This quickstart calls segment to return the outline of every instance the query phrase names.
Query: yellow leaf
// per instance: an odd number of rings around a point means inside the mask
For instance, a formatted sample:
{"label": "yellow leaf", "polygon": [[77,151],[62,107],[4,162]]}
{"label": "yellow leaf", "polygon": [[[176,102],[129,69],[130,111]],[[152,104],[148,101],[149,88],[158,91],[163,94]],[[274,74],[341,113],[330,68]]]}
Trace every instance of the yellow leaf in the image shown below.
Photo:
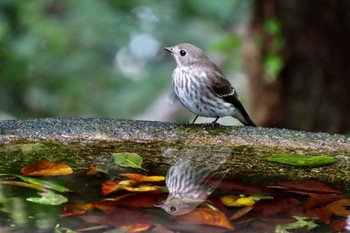
{"label": "yellow leaf", "polygon": [[135,173],[124,173],[119,175],[136,181],[141,183],[142,182],[155,182],[164,181],[165,179],[165,177],[163,176],[147,176]]}
{"label": "yellow leaf", "polygon": [[234,207],[250,206],[254,205],[255,201],[250,197],[242,197],[230,195],[231,196],[225,196],[220,199],[221,203],[225,205],[225,206]]}
{"label": "yellow leaf", "polygon": [[158,189],[153,186],[141,186],[135,187],[125,186],[121,185],[122,188],[128,191],[135,192],[141,192],[154,191]]}

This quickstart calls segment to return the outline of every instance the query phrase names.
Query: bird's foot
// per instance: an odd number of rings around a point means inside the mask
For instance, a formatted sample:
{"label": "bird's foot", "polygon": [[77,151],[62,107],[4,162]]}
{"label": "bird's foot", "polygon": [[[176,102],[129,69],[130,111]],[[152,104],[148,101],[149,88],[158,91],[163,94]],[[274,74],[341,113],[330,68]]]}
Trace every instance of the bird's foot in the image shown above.
{"label": "bird's foot", "polygon": [[212,122],[210,123],[204,123],[202,124],[204,128],[205,127],[217,127],[222,126],[218,123],[216,122]]}

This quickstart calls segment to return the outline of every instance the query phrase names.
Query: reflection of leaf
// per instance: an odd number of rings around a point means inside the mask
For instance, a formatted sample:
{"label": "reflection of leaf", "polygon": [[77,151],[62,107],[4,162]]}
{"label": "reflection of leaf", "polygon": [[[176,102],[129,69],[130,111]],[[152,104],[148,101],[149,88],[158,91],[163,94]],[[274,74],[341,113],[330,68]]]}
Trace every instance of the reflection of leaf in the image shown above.
{"label": "reflection of leaf", "polygon": [[43,186],[34,184],[30,184],[22,181],[3,181],[1,182],[0,182],[1,184],[5,184],[9,185],[18,186],[22,187],[35,189],[38,190],[44,190],[45,188]]}
{"label": "reflection of leaf", "polygon": [[123,153],[113,153],[112,155],[116,164],[123,167],[129,167],[143,169],[141,166],[143,162],[143,161],[142,157],[135,153],[131,153],[125,152]]}
{"label": "reflection of leaf", "polygon": [[85,214],[90,210],[94,208],[94,205],[91,203],[81,203],[73,202],[69,202],[65,205],[64,210],[64,212],[60,215],[63,217],[79,215],[81,215]]}
{"label": "reflection of leaf", "polygon": [[319,225],[312,220],[306,217],[300,216],[296,216],[294,217],[297,221],[289,223],[281,224],[276,225],[275,232],[287,233],[291,231],[287,231],[289,230],[293,230],[302,228],[307,227],[307,231],[308,229],[309,231],[317,227]]}
{"label": "reflection of leaf", "polygon": [[67,202],[68,200],[65,196],[51,192],[42,192],[44,193],[40,193],[41,197],[29,197],[25,199],[28,201],[33,202],[38,204],[49,205],[60,205]]}
{"label": "reflection of leaf", "polygon": [[254,205],[255,201],[252,198],[248,197],[244,197],[229,195],[230,196],[225,196],[220,199],[221,201],[225,206],[234,207],[250,206]]}
{"label": "reflection of leaf", "polygon": [[152,225],[148,223],[139,223],[131,225],[127,227],[126,226],[125,232],[130,233],[138,232],[142,232],[146,231],[152,227]]}
{"label": "reflection of leaf", "polygon": [[300,203],[300,201],[295,198],[291,197],[281,197],[270,200],[261,200],[255,204],[255,206],[254,210],[258,212],[263,216],[265,217],[274,215],[279,214],[285,212],[289,212],[294,210],[297,211]]}
{"label": "reflection of leaf", "polygon": [[304,155],[302,156],[295,154],[279,153],[281,154],[273,154],[268,157],[267,160],[278,163],[296,166],[305,167],[315,167],[327,165],[334,163],[336,160],[334,157],[330,156],[312,156]]}
{"label": "reflection of leaf", "polygon": [[232,230],[234,228],[230,222],[222,212],[209,209],[205,208],[197,208],[193,210],[193,211],[183,215],[173,216],[174,219],[178,222],[182,224],[200,224],[209,225],[227,228]]}
{"label": "reflection of leaf", "polygon": [[54,182],[45,181],[38,179],[30,177],[23,176],[14,174],[0,174],[0,176],[14,176],[22,180],[31,184],[32,184],[44,187],[45,188],[54,190],[60,192],[69,192],[72,191],[67,188],[58,184],[52,183]]}
{"label": "reflection of leaf", "polygon": [[52,176],[65,175],[72,174],[73,170],[67,165],[65,163],[52,161],[39,161],[34,163],[33,163],[22,168],[21,171],[22,174],[28,176]]}
{"label": "reflection of leaf", "polygon": [[158,182],[166,180],[164,176],[147,176],[139,174],[133,173],[122,173],[124,174],[119,174],[119,176],[125,177],[136,181],[141,183],[142,182]]}

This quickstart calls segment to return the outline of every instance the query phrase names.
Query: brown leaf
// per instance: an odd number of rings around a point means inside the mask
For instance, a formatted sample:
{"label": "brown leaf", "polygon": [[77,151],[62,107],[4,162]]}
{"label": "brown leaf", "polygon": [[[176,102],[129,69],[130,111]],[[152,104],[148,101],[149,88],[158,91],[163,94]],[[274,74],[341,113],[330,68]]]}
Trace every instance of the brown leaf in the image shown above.
{"label": "brown leaf", "polygon": [[305,209],[311,209],[316,207],[320,207],[330,203],[336,200],[342,199],[346,196],[338,194],[318,194],[307,192],[297,191],[293,191],[291,192],[295,193],[308,196],[310,197],[304,206]]}
{"label": "brown leaf", "polygon": [[107,215],[106,216],[106,221],[111,225],[115,227],[120,227],[127,226],[135,224],[147,224],[150,219],[160,218],[158,217],[160,216],[147,212],[147,210],[140,208],[134,208],[117,206],[115,210]]}
{"label": "brown leaf", "polygon": [[255,207],[253,206],[247,206],[243,208],[242,208],[231,216],[229,219],[231,220],[235,220],[242,217],[243,216],[249,212]]}
{"label": "brown leaf", "polygon": [[105,212],[109,212],[115,209],[117,205],[127,206],[131,207],[152,208],[157,204],[157,196],[153,195],[145,195],[144,193],[140,194],[132,193],[133,194],[128,194],[121,196],[118,197],[114,199],[111,199],[104,201],[95,202],[94,204],[95,208],[99,209]]}
{"label": "brown leaf", "polygon": [[194,210],[186,214],[172,217],[178,222],[182,224],[199,224],[215,226],[221,227],[233,230],[234,228],[230,222],[222,212],[209,209],[205,208],[197,208]]}
{"label": "brown leaf", "polygon": [[300,203],[297,199],[290,197],[279,197],[281,198],[277,198],[270,200],[261,200],[256,203],[255,206],[254,210],[258,212],[263,216],[265,217],[278,214],[285,212],[288,212],[298,207]]}
{"label": "brown leaf", "polygon": [[[245,194],[256,194],[267,195],[272,194],[275,192],[273,190],[269,189],[264,186],[260,185],[255,185],[237,181],[232,179],[223,179],[218,186],[218,188],[223,190],[232,191],[238,190]],[[209,184],[212,183],[217,183],[217,179],[211,179],[205,182]]]}
{"label": "brown leaf", "polygon": [[97,171],[96,167],[92,164],[90,164],[88,169],[87,176],[101,177],[102,175]]}
{"label": "brown leaf", "polygon": [[65,205],[63,213],[60,215],[63,217],[79,215],[81,215],[85,214],[89,211],[94,208],[94,205],[91,203],[81,203],[73,202],[69,202]]}
{"label": "brown leaf", "polygon": [[271,188],[275,188],[291,190],[308,191],[323,193],[341,193],[340,190],[335,189],[323,183],[316,181],[293,181],[291,182],[282,182],[278,183],[278,186],[268,186]]}
{"label": "brown leaf", "polygon": [[21,171],[22,174],[28,176],[52,176],[65,175],[72,174],[73,170],[67,165],[65,163],[52,161],[39,161],[34,163],[33,163],[22,168]]}
{"label": "brown leaf", "polygon": [[140,183],[145,182],[158,182],[166,180],[164,176],[147,176],[135,173],[122,173],[124,174],[119,174],[119,176],[125,177],[136,181]]}
{"label": "brown leaf", "polygon": [[344,217],[350,216],[350,210],[348,209],[346,209],[350,207],[350,199],[340,199],[342,200],[338,200],[331,203],[326,206],[334,215]]}

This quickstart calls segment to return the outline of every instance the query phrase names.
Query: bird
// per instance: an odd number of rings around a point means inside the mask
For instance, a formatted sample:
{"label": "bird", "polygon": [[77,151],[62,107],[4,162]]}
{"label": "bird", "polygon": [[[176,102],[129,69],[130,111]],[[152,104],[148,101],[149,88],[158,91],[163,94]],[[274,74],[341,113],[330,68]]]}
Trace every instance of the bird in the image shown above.
{"label": "bird", "polygon": [[170,47],[163,48],[175,58],[177,66],[172,75],[172,83],[175,96],[187,109],[196,115],[196,116],[192,122],[193,124],[197,120],[198,116],[214,118],[213,125],[217,124],[219,118],[227,116],[231,116],[239,121],[246,126],[256,126],[256,124],[252,121],[242,104],[236,91],[232,85],[224,76],[220,69],[207,56],[203,50],[192,44],[187,43],[183,43]]}
{"label": "bird", "polygon": [[197,208],[197,206],[206,201],[208,197],[217,187],[220,183],[222,179],[217,179],[213,182],[208,183],[207,181],[214,176],[215,173],[222,161],[213,162],[210,166],[203,166],[203,164],[196,164],[192,158],[181,158],[172,166],[169,169],[166,176],[165,182],[168,189],[169,193],[165,201],[161,205],[157,206],[165,210],[168,214],[176,216],[186,214]]}

